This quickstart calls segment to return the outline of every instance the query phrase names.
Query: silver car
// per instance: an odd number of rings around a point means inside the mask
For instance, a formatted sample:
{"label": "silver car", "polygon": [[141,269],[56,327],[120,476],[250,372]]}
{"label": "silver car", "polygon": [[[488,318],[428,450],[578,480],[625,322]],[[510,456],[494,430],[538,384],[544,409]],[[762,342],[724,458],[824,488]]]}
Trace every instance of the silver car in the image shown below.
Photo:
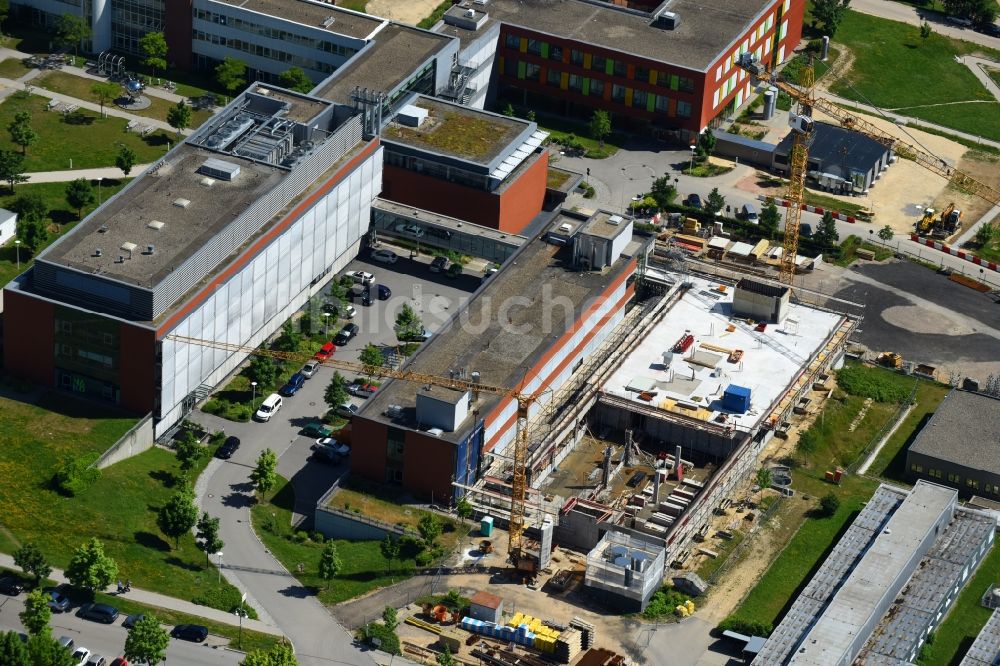
{"label": "silver car", "polygon": [[320,366],[319,362],[315,360],[311,360],[306,363],[300,371],[301,374],[308,379],[313,377],[317,373]]}

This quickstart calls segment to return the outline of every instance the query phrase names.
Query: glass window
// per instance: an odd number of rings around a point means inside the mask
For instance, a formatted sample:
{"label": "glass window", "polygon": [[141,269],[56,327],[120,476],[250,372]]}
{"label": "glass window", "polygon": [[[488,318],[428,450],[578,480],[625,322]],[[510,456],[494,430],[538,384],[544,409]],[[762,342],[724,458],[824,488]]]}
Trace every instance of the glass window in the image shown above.
{"label": "glass window", "polygon": [[678,101],[677,106],[677,116],[680,117],[686,118],[691,116],[692,109],[692,105],[690,103],[682,101]]}
{"label": "glass window", "polygon": [[505,43],[506,47],[512,49],[518,49],[520,44],[520,39],[517,35],[511,34],[506,35]]}
{"label": "glass window", "polygon": [[599,97],[603,97],[605,86],[603,81],[595,78],[590,80],[589,92],[591,96]]}
{"label": "glass window", "polygon": [[540,66],[529,62],[526,65],[525,79],[535,81],[540,81]]}
{"label": "glass window", "polygon": [[646,105],[647,95],[646,91],[638,89],[635,89],[633,92],[632,107],[645,108]]}
{"label": "glass window", "polygon": [[578,66],[582,66],[584,61],[584,55],[582,51],[576,50],[571,50],[571,63]]}
{"label": "glass window", "polygon": [[662,112],[667,112],[669,107],[669,98],[661,95],[656,96],[655,106],[656,110]]}
{"label": "glass window", "polygon": [[557,45],[551,45],[549,51],[549,58],[558,61],[562,61],[563,54],[562,47]]}
{"label": "glass window", "polygon": [[626,88],[620,85],[614,84],[612,87],[612,100],[620,103],[624,102],[625,96],[625,92]]}
{"label": "glass window", "polygon": [[578,75],[570,74],[569,79],[569,89],[578,92],[582,91],[583,83],[583,77]]}
{"label": "glass window", "polygon": [[615,60],[613,70],[615,76],[621,77],[625,77],[627,72],[627,67],[625,62],[619,60]]}
{"label": "glass window", "polygon": [[596,55],[592,55],[591,69],[595,71],[604,72],[606,68],[606,59],[602,56]]}
{"label": "glass window", "polygon": [[644,67],[635,67],[635,80],[640,81],[647,82],[649,79],[649,69]]}
{"label": "glass window", "polygon": [[527,52],[536,55],[540,55],[542,50],[542,42],[538,40],[532,39],[528,39],[527,48]]}
{"label": "glass window", "polygon": [[688,77],[680,77],[679,82],[679,87],[681,91],[688,92],[694,92],[694,80]]}
{"label": "glass window", "polygon": [[558,86],[560,85],[561,73],[557,70],[550,68],[547,72],[547,82],[549,85]]}

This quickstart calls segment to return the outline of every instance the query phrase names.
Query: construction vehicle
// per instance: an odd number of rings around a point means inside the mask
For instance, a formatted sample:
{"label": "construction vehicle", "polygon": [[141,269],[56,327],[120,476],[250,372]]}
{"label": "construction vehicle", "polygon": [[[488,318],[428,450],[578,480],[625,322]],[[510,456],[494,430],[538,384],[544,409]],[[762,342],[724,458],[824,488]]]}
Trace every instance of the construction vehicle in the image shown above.
{"label": "construction vehicle", "polygon": [[954,203],[950,203],[948,207],[942,212],[933,235],[943,238],[956,232],[961,227],[962,211],[956,208]]}
{"label": "construction vehicle", "polygon": [[877,358],[877,363],[882,366],[897,369],[902,367],[903,358],[900,354],[893,352],[882,352]]}
{"label": "construction vehicle", "polygon": [[[812,90],[812,69],[811,62],[800,72],[801,88],[782,80],[774,70],[766,67],[748,52],[739,57],[738,65],[749,73],[754,80],[774,86],[798,103],[798,112],[789,114],[789,123],[793,131],[793,143],[790,155],[790,175],[785,198],[789,201],[785,225],[785,235],[780,266],[780,282],[790,285],[794,276],[803,198],[808,160],[807,148],[813,126],[812,111],[817,109],[837,120],[844,128],[856,131],[889,147],[900,158],[912,160],[921,166],[945,178],[959,190],[978,196],[994,205],[1000,205],[1000,191],[950,166],[947,162],[897,138],[868,121],[828,100],[816,96]],[[955,224],[960,221],[960,212]]]}
{"label": "construction vehicle", "polygon": [[[331,357],[320,363],[326,366],[379,379],[387,378],[452,389],[465,390],[471,392],[473,404],[477,402],[479,393],[487,393],[515,400],[517,404],[516,432],[512,461],[513,469],[508,559],[518,567],[523,561],[527,484],[526,471],[529,441],[528,420],[530,407],[541,397],[541,393],[521,393],[516,389],[492,386],[475,381],[414,372],[338,359]],[[166,338],[176,342],[198,345],[235,353],[242,353],[300,362],[311,360],[312,356],[298,352],[289,352],[251,347],[218,341],[195,338],[169,333]]]}
{"label": "construction vehicle", "polygon": [[924,209],[921,219],[915,224],[915,231],[917,235],[926,235],[931,231],[935,224],[936,216],[936,211],[932,208],[928,207]]}

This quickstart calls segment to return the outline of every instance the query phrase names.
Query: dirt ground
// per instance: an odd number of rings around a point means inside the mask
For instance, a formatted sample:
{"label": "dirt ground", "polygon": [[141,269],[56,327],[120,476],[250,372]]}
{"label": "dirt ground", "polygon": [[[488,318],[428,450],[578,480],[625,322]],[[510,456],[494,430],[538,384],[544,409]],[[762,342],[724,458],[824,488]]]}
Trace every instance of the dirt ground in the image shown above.
{"label": "dirt ground", "polygon": [[366,12],[372,15],[391,19],[412,25],[415,25],[432,13],[439,3],[439,0],[370,0],[366,8]]}
{"label": "dirt ground", "polygon": [[[933,203],[934,210],[942,210],[953,202],[963,213],[962,229],[956,235],[967,229],[991,209],[990,203],[978,196],[964,193],[953,187],[948,186],[938,194]],[[1000,158],[972,150],[968,150],[959,162],[957,168],[982,182],[1000,190]]]}

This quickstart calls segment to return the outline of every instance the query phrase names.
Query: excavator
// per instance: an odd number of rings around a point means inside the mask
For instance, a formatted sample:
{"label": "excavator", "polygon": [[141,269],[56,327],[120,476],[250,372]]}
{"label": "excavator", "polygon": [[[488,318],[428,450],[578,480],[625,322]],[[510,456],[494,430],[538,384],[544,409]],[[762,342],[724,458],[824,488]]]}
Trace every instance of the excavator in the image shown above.
{"label": "excavator", "polygon": [[954,203],[950,203],[948,207],[942,212],[937,225],[933,232],[933,236],[943,238],[958,231],[961,225],[962,215],[962,211],[956,208]]}
{"label": "excavator", "polygon": [[[901,140],[872,123],[826,99],[816,96],[812,90],[812,67],[808,65],[800,76],[804,82],[802,89],[780,78],[779,74],[756,59],[752,53],[748,52],[739,57],[738,65],[749,73],[753,81],[769,84],[786,93],[798,104],[798,113],[789,113],[789,122],[793,132],[793,142],[790,158],[790,175],[785,197],[789,202],[785,224],[785,234],[780,272],[780,282],[791,285],[793,281],[808,160],[808,147],[814,125],[812,117],[813,111],[817,109],[837,120],[844,128],[856,131],[889,147],[901,158],[910,160],[948,180],[956,189],[981,197],[993,205],[1000,205],[1000,191],[953,167],[945,161]],[[952,207],[944,224],[946,229],[954,221],[956,230],[961,219],[961,213]]]}

